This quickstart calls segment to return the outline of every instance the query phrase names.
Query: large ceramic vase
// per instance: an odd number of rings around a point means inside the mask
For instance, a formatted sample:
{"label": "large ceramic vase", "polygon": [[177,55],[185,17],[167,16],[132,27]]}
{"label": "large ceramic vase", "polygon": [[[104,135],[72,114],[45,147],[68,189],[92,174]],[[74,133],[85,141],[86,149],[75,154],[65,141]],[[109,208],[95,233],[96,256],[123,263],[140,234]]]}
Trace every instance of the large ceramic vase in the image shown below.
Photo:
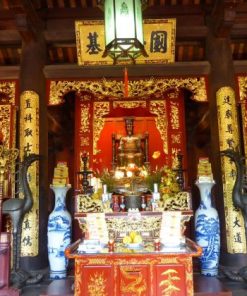
{"label": "large ceramic vase", "polygon": [[209,276],[216,276],[218,273],[219,258],[220,246],[220,235],[219,218],[217,210],[212,206],[211,199],[211,190],[215,182],[198,182],[197,180],[196,184],[200,191],[201,200],[199,208],[195,211],[195,239],[197,244],[202,247],[203,252],[200,258],[201,268],[201,274]]}
{"label": "large ceramic vase", "polygon": [[68,186],[51,186],[51,187],[55,194],[55,205],[53,210],[49,216],[48,223],[48,256],[50,267],[50,279],[61,279],[67,277],[67,270],[68,260],[65,256],[64,252],[66,247],[71,243],[71,214],[67,211],[65,202],[67,191],[71,188]]}

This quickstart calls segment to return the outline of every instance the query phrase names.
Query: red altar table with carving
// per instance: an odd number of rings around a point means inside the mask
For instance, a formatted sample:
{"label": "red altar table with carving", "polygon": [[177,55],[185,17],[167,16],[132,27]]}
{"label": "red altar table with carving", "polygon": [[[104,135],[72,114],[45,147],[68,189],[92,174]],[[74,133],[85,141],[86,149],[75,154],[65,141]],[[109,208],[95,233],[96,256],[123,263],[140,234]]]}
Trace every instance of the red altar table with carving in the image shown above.
{"label": "red altar table with carving", "polygon": [[77,241],[68,247],[65,252],[67,257],[75,261],[75,295],[82,296],[161,296],[177,295],[175,296],[190,296],[194,295],[193,288],[193,274],[192,257],[201,255],[201,248],[187,238],[186,243],[176,251],[169,249],[162,248],[158,251],[155,250],[153,242],[149,242],[140,249],[129,249],[120,243],[116,243],[115,247],[113,252],[109,252],[108,247],[104,248],[98,253],[79,253],[77,250],[81,240]]}

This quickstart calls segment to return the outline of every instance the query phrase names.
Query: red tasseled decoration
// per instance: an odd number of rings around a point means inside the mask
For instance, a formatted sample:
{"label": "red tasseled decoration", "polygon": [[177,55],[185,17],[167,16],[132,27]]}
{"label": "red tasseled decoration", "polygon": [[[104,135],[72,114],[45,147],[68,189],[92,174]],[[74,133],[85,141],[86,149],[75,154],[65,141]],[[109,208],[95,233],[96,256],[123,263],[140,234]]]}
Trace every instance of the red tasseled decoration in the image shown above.
{"label": "red tasseled decoration", "polygon": [[126,67],[125,66],[124,73],[124,96],[127,97],[128,97],[128,72]]}

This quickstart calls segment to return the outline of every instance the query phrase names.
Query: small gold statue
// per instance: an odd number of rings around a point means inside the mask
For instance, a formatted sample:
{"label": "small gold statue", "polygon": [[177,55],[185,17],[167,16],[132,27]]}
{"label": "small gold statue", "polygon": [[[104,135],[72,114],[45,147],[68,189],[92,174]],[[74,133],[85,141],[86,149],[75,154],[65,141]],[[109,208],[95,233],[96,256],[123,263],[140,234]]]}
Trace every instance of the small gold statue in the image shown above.
{"label": "small gold statue", "polygon": [[[127,167],[131,164],[140,167],[147,164],[148,158],[148,133],[143,136],[139,135],[134,135],[134,117],[126,117],[125,122],[126,136],[121,136],[120,138],[113,134],[113,164],[120,168]],[[115,145],[118,141],[118,145],[116,147]]]}

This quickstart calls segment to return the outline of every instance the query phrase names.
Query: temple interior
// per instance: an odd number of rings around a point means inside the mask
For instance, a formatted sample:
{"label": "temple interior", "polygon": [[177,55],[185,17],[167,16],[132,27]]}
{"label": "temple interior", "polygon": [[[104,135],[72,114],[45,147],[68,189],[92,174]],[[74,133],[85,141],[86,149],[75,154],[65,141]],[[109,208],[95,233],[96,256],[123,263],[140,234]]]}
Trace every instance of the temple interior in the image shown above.
{"label": "temple interior", "polygon": [[100,1],[84,0],[2,0],[0,4],[0,295],[152,296],[241,296],[247,294],[247,210],[246,206],[247,100],[247,0],[125,0]]}

